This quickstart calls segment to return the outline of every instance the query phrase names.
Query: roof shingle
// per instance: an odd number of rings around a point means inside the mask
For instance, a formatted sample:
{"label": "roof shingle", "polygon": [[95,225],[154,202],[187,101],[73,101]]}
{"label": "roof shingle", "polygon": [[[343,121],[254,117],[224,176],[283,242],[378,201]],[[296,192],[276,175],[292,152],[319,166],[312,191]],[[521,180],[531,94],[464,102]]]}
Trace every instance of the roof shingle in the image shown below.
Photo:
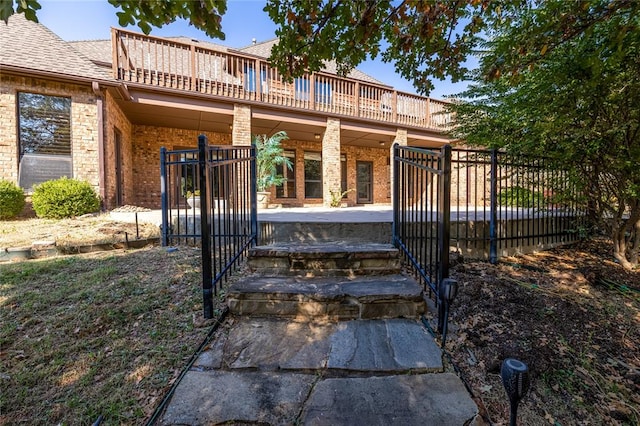
{"label": "roof shingle", "polygon": [[12,66],[39,71],[82,77],[99,80],[112,79],[110,70],[102,69],[94,64],[86,57],[68,43],[64,41],[43,25],[28,20],[21,14],[14,14],[9,19],[7,24],[0,22],[0,38],[2,45],[0,52],[0,68],[4,66]]}

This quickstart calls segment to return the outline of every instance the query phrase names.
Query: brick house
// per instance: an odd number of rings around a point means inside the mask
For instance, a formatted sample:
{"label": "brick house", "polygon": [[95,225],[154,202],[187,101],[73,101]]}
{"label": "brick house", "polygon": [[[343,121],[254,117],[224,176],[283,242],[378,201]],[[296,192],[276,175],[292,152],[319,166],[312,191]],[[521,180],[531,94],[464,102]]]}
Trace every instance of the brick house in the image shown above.
{"label": "brick house", "polygon": [[282,171],[289,180],[281,187],[272,189],[272,201],[287,207],[330,203],[332,190],[358,189],[347,194],[347,204],[391,203],[390,149],[393,143],[434,148],[449,142],[443,131],[451,119],[444,111],[444,102],[398,91],[355,69],[346,77],[339,77],[330,63],[323,72],[309,74],[288,83],[265,61],[275,40],[238,49],[185,38],[159,38],[113,28],[111,40],[65,42],[45,27],[14,14],[7,25],[0,22],[0,178],[11,180],[28,189],[35,183],[65,175],[90,182],[99,193],[107,210],[126,203],[158,209],[160,202],[159,148],[171,149],[195,148],[198,134],[206,134],[211,144],[249,145],[253,134],[270,134],[283,129],[291,138],[283,143],[294,169]]}

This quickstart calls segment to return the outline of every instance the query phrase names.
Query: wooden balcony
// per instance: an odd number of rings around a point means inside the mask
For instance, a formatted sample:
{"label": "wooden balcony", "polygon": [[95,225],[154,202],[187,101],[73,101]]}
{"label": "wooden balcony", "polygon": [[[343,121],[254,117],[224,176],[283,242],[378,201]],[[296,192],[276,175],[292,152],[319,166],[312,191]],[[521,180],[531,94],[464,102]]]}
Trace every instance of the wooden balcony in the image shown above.
{"label": "wooden balcony", "polygon": [[193,44],[180,42],[112,28],[113,68],[115,78],[122,81],[193,92],[236,100],[256,101],[277,107],[286,107],[394,124],[401,126],[443,131],[448,129],[452,122],[452,114],[446,111],[447,102],[397,91],[385,86],[320,72],[307,74],[290,82],[286,82],[275,68],[269,66],[265,59],[249,55],[214,50]]}

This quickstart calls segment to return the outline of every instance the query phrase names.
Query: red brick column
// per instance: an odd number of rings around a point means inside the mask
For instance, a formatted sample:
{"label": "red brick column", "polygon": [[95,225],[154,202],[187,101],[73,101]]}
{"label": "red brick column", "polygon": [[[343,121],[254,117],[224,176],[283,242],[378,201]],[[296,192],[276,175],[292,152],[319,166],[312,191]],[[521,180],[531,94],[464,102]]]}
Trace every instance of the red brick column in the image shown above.
{"label": "red brick column", "polygon": [[330,206],[332,198],[331,191],[341,191],[341,186],[340,139],[340,120],[335,118],[327,118],[327,124],[322,142],[322,160],[323,182],[323,206]]}

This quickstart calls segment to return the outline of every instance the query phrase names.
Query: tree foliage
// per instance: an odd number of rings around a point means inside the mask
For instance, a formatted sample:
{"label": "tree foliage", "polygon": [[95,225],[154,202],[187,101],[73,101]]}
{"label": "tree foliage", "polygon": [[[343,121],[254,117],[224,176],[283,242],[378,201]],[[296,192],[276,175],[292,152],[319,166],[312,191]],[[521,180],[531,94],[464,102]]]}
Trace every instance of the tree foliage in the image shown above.
{"label": "tree foliage", "polygon": [[253,143],[256,149],[257,188],[258,191],[262,192],[267,190],[272,186],[279,186],[286,182],[286,178],[277,173],[277,166],[285,166],[291,171],[293,166],[290,159],[285,155],[284,150],[281,145],[282,141],[288,139],[286,132],[280,131],[270,136],[264,135],[253,135]]}
{"label": "tree foliage", "polygon": [[[476,145],[504,148],[511,152],[553,157],[556,166],[570,169],[574,183],[586,196],[592,220],[600,229],[607,229],[614,242],[614,256],[626,268],[637,266],[640,240],[640,15],[629,9],[621,9],[611,12],[607,7],[616,2],[601,1],[589,2],[593,10],[610,12],[583,32],[555,45],[533,61],[524,53],[521,58],[523,64],[518,73],[494,75],[497,58],[509,58],[524,27],[547,20],[557,4],[550,1],[545,4],[550,8],[531,9],[523,12],[517,21],[496,31],[489,45],[490,53],[483,57],[477,83],[462,95],[470,101],[455,105],[458,125],[453,135]],[[494,73],[492,79],[480,78]]]}
{"label": "tree foliage", "polygon": [[[306,68],[316,71],[322,68],[324,60],[336,60],[340,72],[345,73],[368,57],[375,58],[380,54],[383,61],[394,63],[397,72],[414,83],[414,87],[420,92],[427,93],[433,88],[433,78],[442,79],[448,75],[454,82],[471,77],[464,61],[470,56],[483,51],[494,66],[485,69],[484,77],[493,78],[503,74],[516,75],[555,49],[621,10],[640,10],[640,3],[633,0],[614,0],[605,2],[593,0],[566,1],[562,0],[435,0],[415,1],[367,0],[271,0],[264,9],[278,26],[276,33],[280,40],[272,52],[271,60],[284,75],[299,75]],[[516,25],[520,31],[512,33],[511,47],[495,56],[484,40]],[[545,12],[534,16],[528,13],[536,10]]]}

